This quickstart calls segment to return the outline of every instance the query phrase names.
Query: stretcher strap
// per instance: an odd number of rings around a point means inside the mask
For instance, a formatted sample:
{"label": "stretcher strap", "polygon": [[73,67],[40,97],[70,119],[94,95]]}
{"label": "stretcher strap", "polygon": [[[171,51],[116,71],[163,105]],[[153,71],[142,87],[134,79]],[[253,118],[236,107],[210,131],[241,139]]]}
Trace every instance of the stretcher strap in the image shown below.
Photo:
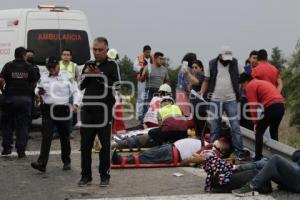
{"label": "stretcher strap", "polygon": [[126,155],[124,158],[123,156],[120,166],[122,168],[124,168],[127,162],[128,158]]}
{"label": "stretcher strap", "polygon": [[140,163],[141,165],[140,160],[140,159],[139,155],[133,155],[135,162],[136,167],[140,167]]}
{"label": "stretcher strap", "polygon": [[178,151],[176,147],[174,145],[173,147],[173,164],[176,165],[178,164],[179,158]]}

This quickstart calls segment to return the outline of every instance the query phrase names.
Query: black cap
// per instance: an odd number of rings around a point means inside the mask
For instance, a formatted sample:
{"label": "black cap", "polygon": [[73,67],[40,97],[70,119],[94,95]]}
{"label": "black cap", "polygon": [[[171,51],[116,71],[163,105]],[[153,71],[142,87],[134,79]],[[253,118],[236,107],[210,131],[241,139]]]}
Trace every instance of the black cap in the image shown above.
{"label": "black cap", "polygon": [[51,68],[57,65],[58,63],[59,65],[59,60],[54,56],[50,56],[52,57],[46,58],[45,64],[47,68]]}

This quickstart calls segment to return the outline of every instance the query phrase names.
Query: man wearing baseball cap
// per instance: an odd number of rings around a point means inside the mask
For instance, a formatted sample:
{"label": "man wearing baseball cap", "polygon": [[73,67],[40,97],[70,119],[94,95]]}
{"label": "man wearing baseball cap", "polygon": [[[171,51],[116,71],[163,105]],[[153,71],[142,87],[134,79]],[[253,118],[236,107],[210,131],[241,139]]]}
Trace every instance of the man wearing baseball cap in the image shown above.
{"label": "man wearing baseball cap", "polygon": [[220,50],[218,56],[209,62],[209,67],[204,68],[205,79],[203,84],[201,88],[200,95],[207,94],[207,97],[210,101],[210,109],[212,116],[211,131],[212,129],[211,143],[218,139],[220,127],[222,119],[223,112],[225,112],[229,120],[231,127],[231,131],[232,139],[236,157],[240,160],[246,159],[244,158],[250,153],[243,150],[243,144],[238,116],[238,110],[237,101],[239,97],[239,76],[243,71],[242,67],[239,67],[237,59],[234,58],[231,48],[228,46],[223,46]]}

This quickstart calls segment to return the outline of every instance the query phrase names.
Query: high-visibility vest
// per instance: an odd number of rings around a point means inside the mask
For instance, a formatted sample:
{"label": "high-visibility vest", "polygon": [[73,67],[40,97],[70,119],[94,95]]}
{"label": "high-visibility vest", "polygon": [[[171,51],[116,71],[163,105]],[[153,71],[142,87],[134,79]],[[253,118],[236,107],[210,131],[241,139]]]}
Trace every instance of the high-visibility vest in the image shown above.
{"label": "high-visibility vest", "polygon": [[[146,65],[145,64],[145,58],[143,53],[141,54],[136,58],[138,58],[139,66],[141,66],[143,69]],[[137,71],[136,76],[139,81],[142,75],[140,72],[138,72]],[[153,61],[152,55],[151,57],[150,60],[151,58],[151,63],[149,64],[152,64],[152,59]]]}
{"label": "high-visibility vest", "polygon": [[177,117],[182,116],[182,113],[179,107],[180,106],[170,104],[165,106],[161,108],[160,108],[158,112],[159,112],[162,122],[163,121],[167,118],[170,117]]}
{"label": "high-visibility vest", "polygon": [[67,66],[64,65],[62,61],[60,61],[59,64],[61,70],[65,70],[71,73],[72,74],[72,78],[75,80],[76,77],[74,76],[76,76],[75,69],[76,64],[73,62],[71,60]]}

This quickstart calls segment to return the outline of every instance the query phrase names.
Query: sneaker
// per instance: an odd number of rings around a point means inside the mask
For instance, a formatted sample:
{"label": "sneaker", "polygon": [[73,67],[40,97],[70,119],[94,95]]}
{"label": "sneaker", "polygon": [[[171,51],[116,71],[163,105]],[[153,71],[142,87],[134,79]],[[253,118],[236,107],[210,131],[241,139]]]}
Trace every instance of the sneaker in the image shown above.
{"label": "sneaker", "polygon": [[100,183],[100,187],[108,187],[110,183],[109,184],[109,179],[101,179]]}
{"label": "sneaker", "polygon": [[25,151],[20,151],[22,152],[18,152],[18,158],[25,158],[26,156]]}
{"label": "sneaker", "polygon": [[45,172],[46,171],[46,167],[41,164],[37,162],[32,162],[31,165],[32,168],[42,172]]}
{"label": "sneaker", "polygon": [[1,154],[1,156],[10,156],[12,152],[11,150],[3,150]]}
{"label": "sneaker", "polygon": [[91,184],[92,180],[92,178],[90,177],[82,177],[78,183],[78,186],[81,187],[86,186]]}
{"label": "sneaker", "polygon": [[64,163],[63,168],[64,172],[65,171],[71,170],[71,164],[69,163]]}
{"label": "sneaker", "polygon": [[234,194],[234,195],[239,197],[254,196],[258,195],[259,193],[256,191],[254,189],[251,185],[252,184],[248,183],[242,187],[238,189],[232,190],[232,194]]}

